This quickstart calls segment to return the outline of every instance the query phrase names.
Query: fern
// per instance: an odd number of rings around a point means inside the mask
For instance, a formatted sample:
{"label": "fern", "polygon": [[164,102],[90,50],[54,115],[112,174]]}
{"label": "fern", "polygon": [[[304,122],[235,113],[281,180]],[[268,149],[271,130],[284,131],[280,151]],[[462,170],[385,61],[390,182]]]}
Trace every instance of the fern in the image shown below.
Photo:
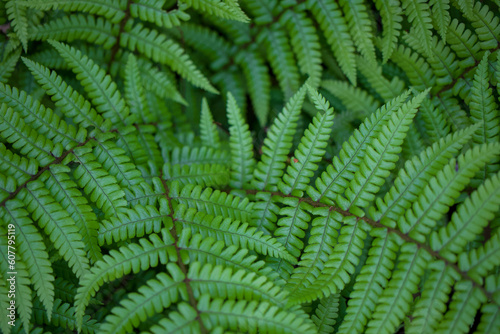
{"label": "fern", "polygon": [[498,1],[348,0],[98,0],[22,0],[0,2],[0,173],[0,328],[3,333],[79,332],[88,333],[453,333],[500,333],[500,172],[499,113],[500,69]]}

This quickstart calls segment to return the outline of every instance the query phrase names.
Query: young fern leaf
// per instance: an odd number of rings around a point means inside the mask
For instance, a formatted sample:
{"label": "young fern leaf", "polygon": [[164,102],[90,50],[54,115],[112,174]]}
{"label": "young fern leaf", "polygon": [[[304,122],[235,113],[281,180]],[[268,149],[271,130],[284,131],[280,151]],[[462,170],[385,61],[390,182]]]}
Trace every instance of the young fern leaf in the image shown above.
{"label": "young fern leaf", "polygon": [[489,272],[500,265],[500,251],[499,247],[500,243],[500,236],[498,230],[490,239],[483,244],[467,253],[467,252],[460,254],[458,261],[458,265],[461,271],[465,272],[475,281],[481,284],[484,284],[483,280]]}
{"label": "young fern leaf", "polygon": [[227,111],[229,124],[231,157],[231,174],[229,183],[231,187],[242,188],[249,187],[248,183],[252,180],[252,173],[255,163],[253,156],[253,151],[252,140],[248,125],[246,124],[233,96],[230,92],[228,92],[227,101]]}
{"label": "young fern leaf", "polygon": [[430,242],[432,249],[438,251],[442,256],[450,261],[456,262],[456,258],[465,248],[468,242],[473,241],[476,236],[480,234],[491,220],[500,207],[500,175],[498,173],[487,180],[462,203],[453,214],[449,223],[433,233],[430,237]]}
{"label": "young fern leaf", "polygon": [[24,203],[18,200],[14,200],[6,203],[5,207],[0,208],[0,219],[6,224],[14,224],[16,232],[16,248],[18,249],[20,257],[25,261],[31,282],[34,286],[38,297],[43,304],[49,319],[51,318],[51,313],[54,302],[54,275],[46,248],[42,237],[29,217],[27,212],[23,209]]}
{"label": "young fern leaf", "polygon": [[202,103],[200,119],[200,127],[201,139],[204,145],[212,147],[216,149],[220,148],[220,142],[216,124],[215,124],[207,102],[206,98],[202,98]]}
{"label": "young fern leaf", "polygon": [[375,194],[383,183],[385,178],[389,175],[391,170],[393,169],[398,158],[397,154],[401,151],[401,146],[418,107],[429,91],[425,91],[418,95],[409,102],[401,107],[397,112],[393,113],[387,124],[383,126],[377,138],[373,139],[371,146],[367,147],[367,151],[363,161],[346,191],[346,196],[347,200],[342,197],[337,197],[337,201],[344,210],[350,210],[358,215],[364,215],[364,212],[358,207],[366,207],[375,198]]}
{"label": "young fern leaf", "polygon": [[333,110],[325,99],[317,92],[308,87],[311,98],[319,111],[310,124],[308,129],[306,129],[299,145],[291,159],[291,163],[287,168],[287,173],[283,176],[283,180],[278,183],[278,187],[284,194],[295,194],[302,196],[303,192],[306,188],[318,167],[318,165],[325,153],[325,149],[332,129],[334,115]]}
{"label": "young fern leaf", "polygon": [[0,63],[0,83],[7,83],[13,72],[16,66],[20,56],[21,52],[20,48],[17,52],[13,52],[6,56],[4,56]]}
{"label": "young fern leaf", "polygon": [[52,100],[62,113],[67,117],[71,117],[74,123],[82,127],[86,128],[91,126],[104,132],[109,131],[112,122],[108,119],[104,120],[102,116],[95,111],[87,100],[64,81],[55,71],[51,71],[46,67],[30,60],[26,58],[22,57],[23,61],[30,70],[35,78],[48,94],[52,96]]}
{"label": "young fern leaf", "polygon": [[270,128],[262,147],[262,156],[253,173],[252,186],[257,189],[264,189],[273,191],[277,189],[277,185],[283,173],[288,154],[292,146],[292,141],[297,125],[298,120],[306,92],[306,87],[302,86],[288,102],[281,113],[275,119],[274,123]]}
{"label": "young fern leaf", "polygon": [[178,8],[167,12],[161,8],[165,2],[162,0],[158,1],[144,0],[140,0],[130,4],[130,16],[141,20],[153,23],[160,27],[171,28],[175,26],[179,26],[182,22],[189,20],[190,15],[183,11],[187,6],[182,3],[178,3]]}
{"label": "young fern leaf", "polygon": [[200,326],[197,320],[198,314],[197,310],[193,309],[188,303],[182,302],[177,305],[177,311],[173,311],[168,314],[168,318],[162,318],[158,324],[156,324],[150,328],[151,334],[183,334],[200,333]]}
{"label": "young fern leaf", "polygon": [[135,115],[129,115],[129,110],[119,91],[117,90],[117,86],[108,74],[90,59],[74,48],[56,41],[48,41],[61,55],[72,69],[76,76],[81,83],[99,113],[106,119],[110,119],[113,124],[123,124],[127,125],[133,123]]}
{"label": "young fern leaf", "polygon": [[439,33],[441,38],[444,44],[446,42],[446,38],[448,27],[450,23],[451,19],[449,11],[450,7],[449,4],[449,0],[430,0],[428,4],[432,6],[432,16],[434,27]]}
{"label": "young fern leaf", "polygon": [[122,247],[118,250],[112,250],[93,266],[87,274],[82,277],[75,300],[75,312],[76,320],[79,331],[81,330],[85,310],[90,300],[104,283],[112,281],[132,272],[136,274],[141,270],[156,267],[159,263],[166,264],[170,261],[176,261],[177,257],[173,244],[174,240],[168,231],[164,229],[162,231],[162,240],[158,235],[153,234],[147,239],[140,239],[137,243],[133,243]]}

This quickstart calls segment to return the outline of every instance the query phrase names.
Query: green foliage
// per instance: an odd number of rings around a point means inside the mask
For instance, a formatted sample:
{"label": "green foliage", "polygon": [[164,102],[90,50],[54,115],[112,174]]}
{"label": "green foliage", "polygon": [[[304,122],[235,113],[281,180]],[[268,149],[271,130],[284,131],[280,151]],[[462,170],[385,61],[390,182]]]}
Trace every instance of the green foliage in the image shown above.
{"label": "green foliage", "polygon": [[[98,0],[11,0],[0,3],[0,310],[0,329],[2,333],[343,333],[500,333],[500,8],[497,0]],[[16,321],[11,322],[6,310],[14,300]]]}

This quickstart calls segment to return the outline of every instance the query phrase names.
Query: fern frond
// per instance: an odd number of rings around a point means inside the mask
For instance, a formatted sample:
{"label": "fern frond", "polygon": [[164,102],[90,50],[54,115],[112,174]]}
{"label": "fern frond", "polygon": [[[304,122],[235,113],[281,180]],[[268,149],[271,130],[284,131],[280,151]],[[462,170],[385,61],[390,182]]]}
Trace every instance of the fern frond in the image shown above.
{"label": "fern frond", "polygon": [[419,40],[425,53],[428,57],[432,57],[432,48],[431,44],[432,34],[432,28],[431,11],[428,3],[422,0],[402,0],[402,5],[403,9],[417,36],[419,36]]}
{"label": "fern frond", "polygon": [[125,94],[131,114],[135,114],[137,119],[142,120],[145,124],[155,120],[149,109],[147,102],[143,84],[140,76],[136,58],[133,54],[130,54],[125,68]]}
{"label": "fern frond", "polygon": [[28,184],[19,194],[19,199],[23,201],[27,209],[32,215],[33,220],[38,222],[39,227],[44,230],[55,248],[59,251],[59,253],[66,261],[77,277],[81,277],[89,269],[89,261],[84,250],[85,246],[82,241],[82,237],[78,230],[75,222],[62,207],[50,194],[43,183],[37,180]]}
{"label": "fern frond", "polygon": [[185,205],[179,204],[176,209],[174,216],[174,220],[178,223],[190,228],[195,233],[199,233],[206,237],[212,236],[219,240],[225,240],[227,244],[230,244],[251,250],[255,250],[258,254],[269,255],[276,258],[282,258],[294,263],[296,262],[295,258],[289,254],[281,244],[275,239],[268,235],[264,235],[254,227],[249,227],[248,223],[243,223],[219,216],[212,216],[192,209],[188,209]]}
{"label": "fern frond", "polygon": [[368,322],[366,333],[374,334],[377,333],[394,333],[396,329],[410,309],[410,304],[413,298],[412,295],[418,291],[418,286],[420,279],[431,258],[426,252],[419,248],[414,244],[406,243],[401,248],[401,252],[398,257],[398,262],[386,289],[381,294],[378,300],[378,304],[372,316],[372,319]]}
{"label": "fern frond", "polygon": [[226,19],[234,20],[242,22],[249,22],[250,20],[246,15],[240,8],[237,2],[233,1],[211,0],[182,0],[182,3],[185,3],[189,6],[206,13],[210,15],[214,15]]}
{"label": "fern frond", "polygon": [[268,131],[267,136],[263,143],[261,161],[259,161],[253,173],[252,186],[257,189],[264,189],[273,191],[277,189],[277,185],[283,173],[288,154],[292,146],[293,135],[295,134],[296,127],[306,92],[306,87],[302,86],[287,103],[283,110],[275,119],[273,124]]}
{"label": "fern frond", "polygon": [[475,2],[473,9],[473,14],[471,17],[471,23],[473,27],[474,27],[480,42],[481,49],[485,50],[497,48],[500,41],[500,21],[498,17],[491,11],[487,5],[482,6],[480,2]]}
{"label": "fern frond", "polygon": [[489,304],[485,304],[481,309],[482,316],[477,330],[480,333],[491,333],[500,330],[500,316],[499,318],[500,309],[495,305]]}
{"label": "fern frond", "polygon": [[124,198],[125,194],[118,184],[115,178],[103,169],[102,165],[97,161],[90,147],[87,145],[76,148],[73,152],[74,159],[79,164],[73,174],[78,184],[90,198],[92,202],[96,203],[97,207],[101,209],[107,217],[112,216],[116,216],[121,209],[126,206],[126,202]]}
{"label": "fern frond", "polygon": [[7,224],[14,224],[16,233],[15,244],[21,258],[25,261],[31,282],[34,286],[38,297],[43,304],[49,319],[51,318],[51,313],[54,300],[54,277],[53,272],[47,251],[42,237],[29,217],[27,212],[23,209],[24,203],[18,200],[12,200],[6,203],[5,207],[0,208],[0,215],[3,224],[7,227]]}
{"label": "fern frond", "polygon": [[106,283],[122,277],[132,272],[136,274],[141,270],[158,266],[159,263],[164,264],[170,261],[175,261],[177,257],[176,251],[172,245],[175,240],[165,228],[162,232],[162,240],[158,235],[153,234],[147,239],[140,239],[137,243],[133,243],[119,248],[119,250],[112,250],[93,266],[87,274],[82,277],[80,283],[81,285],[75,298],[75,315],[78,328],[81,329],[84,313],[87,306],[90,300],[97,292],[100,286]]}
{"label": "fern frond", "polygon": [[312,220],[312,227],[310,233],[308,244],[305,248],[297,267],[293,271],[291,277],[287,282],[286,288],[293,293],[302,286],[306,285],[315,281],[323,269],[325,264],[333,252],[333,246],[337,243],[338,235],[338,231],[341,227],[342,216],[338,213],[332,210],[325,208],[313,208],[310,212],[317,217]]}
{"label": "fern frond", "polygon": [[163,178],[170,182],[177,181],[184,185],[187,184],[195,184],[210,187],[222,187],[230,183],[229,175],[229,171],[226,166],[218,164],[197,164],[185,165],[165,163],[163,167]]}
{"label": "fern frond", "polygon": [[126,298],[120,302],[120,305],[113,308],[100,327],[98,332],[111,334],[120,333],[131,333],[138,324],[154,314],[159,313],[166,309],[173,303],[179,300],[180,294],[184,300],[188,300],[187,291],[185,285],[185,275],[178,266],[173,263],[168,263],[166,267],[169,274],[161,272],[155,278],[148,281],[135,292],[128,294]]}
{"label": "fern frond", "polygon": [[438,31],[444,44],[446,41],[447,32],[451,19],[449,11],[450,7],[449,4],[449,0],[429,0],[429,4],[432,8],[432,16],[434,28]]}
{"label": "fern frond", "polygon": [[175,71],[194,85],[216,94],[219,93],[210,83],[206,77],[197,69],[189,57],[184,52],[180,46],[172,40],[154,30],[150,30],[139,23],[132,27],[128,23],[125,27],[125,31],[121,34],[120,43],[120,47],[127,47],[132,51],[136,50],[143,54],[148,58],[160,63],[168,65]]}
{"label": "fern frond", "polygon": [[139,204],[133,207],[133,209],[127,209],[119,214],[115,217],[111,217],[107,220],[102,221],[99,228],[98,239],[100,245],[129,240],[138,237],[143,237],[152,233],[159,233],[163,227],[172,226],[171,220],[168,224],[167,221],[168,213],[160,208],[160,212],[155,206],[147,206],[145,207]]}
{"label": "fern frond", "polygon": [[353,38],[354,43],[357,47],[363,57],[370,63],[376,63],[375,48],[373,44],[372,22],[370,20],[367,10],[367,6],[363,0],[341,0],[340,3],[343,9],[344,15],[349,27],[349,32]]}
{"label": "fern frond", "polygon": [[474,280],[482,284],[484,278],[491,270],[500,265],[500,250],[498,246],[500,245],[500,236],[498,231],[492,235],[491,238],[479,247],[468,252],[461,253],[458,259],[458,264],[459,268]]}
{"label": "fern frond", "polygon": [[430,87],[433,87],[436,79],[428,63],[416,53],[412,53],[411,49],[405,47],[400,44],[394,51],[391,58],[396,64],[404,70],[414,88],[420,91]]}
{"label": "fern frond", "polygon": [[429,178],[434,175],[446,165],[453,156],[457,154],[462,147],[469,141],[473,134],[479,127],[476,125],[449,135],[429,147],[418,156],[416,156],[406,162],[404,168],[399,172],[398,176],[393,183],[394,185],[384,197],[376,199],[377,211],[373,208],[370,209],[370,215],[376,220],[387,226],[394,226],[399,217],[403,215],[405,211],[409,209],[411,205],[421,193]]}
{"label": "fern frond", "polygon": [[363,221],[357,219],[353,216],[348,216],[343,218],[343,225],[336,243],[333,248],[333,252],[325,263],[323,270],[319,272],[317,277],[311,282],[303,282],[303,284],[290,292],[289,302],[292,304],[302,303],[331,295],[341,291],[350,280],[360,259],[367,234],[365,232],[368,228]]}
{"label": "fern frond", "polygon": [[234,195],[223,192],[218,190],[214,190],[210,188],[204,188],[199,185],[188,184],[182,187],[178,182],[173,182],[169,189],[170,190],[169,197],[180,203],[197,210],[215,216],[219,215],[229,217],[235,220],[238,220],[244,223],[251,221],[251,217],[253,213],[253,207],[254,203],[249,201],[247,198],[242,199]]}
{"label": "fern frond", "polygon": [[37,173],[39,167],[37,161],[33,159],[29,159],[20,156],[7,149],[4,144],[0,143],[0,171],[7,176],[10,176],[17,180],[19,184],[26,182],[29,178]]}
{"label": "fern frond", "polygon": [[95,111],[87,100],[64,81],[55,71],[51,71],[46,67],[23,57],[22,60],[31,71],[35,78],[46,92],[48,94],[52,96],[52,100],[62,113],[67,117],[71,117],[74,123],[85,128],[92,126],[104,132],[109,130],[110,126],[110,120],[105,120]]}
{"label": "fern frond", "polygon": [[486,298],[482,292],[469,281],[459,281],[454,287],[454,293],[450,304],[448,310],[439,325],[437,331],[448,330],[454,333],[468,333],[469,329],[469,324],[473,322],[474,317],[477,311],[484,302],[486,302]]}
{"label": "fern frond", "polygon": [[[369,232],[374,238],[365,264],[356,278],[348,303],[344,320],[338,330],[344,332],[363,332],[367,323],[370,319],[370,315],[374,312],[380,297],[387,285],[395,265],[395,261],[398,247],[397,240],[393,234],[388,233],[383,229],[373,229]],[[365,292],[370,290],[370,294]]]}
{"label": "fern frond", "polygon": [[381,16],[383,29],[383,34],[381,42],[381,46],[383,58],[383,62],[386,63],[391,56],[393,51],[396,47],[397,42],[401,32],[401,22],[403,21],[402,14],[402,10],[399,1],[387,0],[375,0],[375,5]]}
{"label": "fern frond", "polygon": [[307,0],[307,7],[315,17],[324,33],[328,43],[329,43],[336,58],[342,70],[349,79],[352,84],[356,85],[356,68],[354,52],[355,51],[353,42],[349,33],[349,29],[342,13],[335,1],[331,0]]}
{"label": "fern frond", "polygon": [[278,216],[279,208],[277,204],[276,204],[278,196],[273,196],[267,192],[260,192],[255,195],[254,213],[252,216],[252,225],[257,227],[258,230],[262,231],[266,234],[271,234],[276,228],[277,214]]}
{"label": "fern frond", "polygon": [[167,12],[162,9],[163,1],[149,0],[140,0],[130,4],[130,15],[141,20],[153,23],[160,27],[171,28],[175,26],[179,26],[182,22],[189,20],[190,15],[185,12],[181,2],[179,8]]}
{"label": "fern frond", "polygon": [[279,26],[275,25],[268,29],[265,29],[259,37],[263,39],[265,45],[267,50],[267,57],[270,63],[272,69],[275,75],[278,80],[285,99],[288,99],[299,87],[299,71],[287,38],[284,31]]}
{"label": "fern frond", "polygon": [[161,319],[159,323],[151,327],[150,330],[152,334],[189,334],[196,333],[200,332],[200,325],[197,320],[198,314],[196,310],[191,307],[188,303],[182,302],[177,305],[177,311],[170,312],[167,317]]}
{"label": "fern frond", "polygon": [[44,167],[55,160],[53,156],[59,156],[62,152],[63,149],[61,144],[55,145],[46,137],[30,127],[29,125],[26,125],[22,118],[9,107],[3,103],[0,107],[0,136],[20,153],[28,158],[32,158],[36,160],[40,166]]}
{"label": "fern frond", "polygon": [[270,303],[253,301],[249,302],[242,300],[238,301],[218,299],[210,300],[209,295],[205,294],[200,297],[198,304],[198,308],[201,312],[202,321],[206,324],[209,330],[216,325],[220,325],[227,329],[246,332],[257,333],[257,327],[261,333],[294,333],[307,334],[316,332],[314,325],[309,321],[305,321],[305,318],[297,317],[294,313],[283,310]]}
{"label": "fern frond", "polygon": [[186,165],[201,164],[212,164],[229,165],[228,161],[230,158],[226,150],[215,150],[206,146],[197,147],[183,146],[182,148],[178,147],[175,147],[168,156],[165,157],[164,160],[172,164],[178,164],[182,166]]}
{"label": "fern frond", "polygon": [[62,144],[63,147],[68,149],[75,146],[79,143],[83,143],[86,136],[86,130],[69,125],[50,109],[41,104],[34,98],[23,91],[20,91],[7,85],[0,84],[0,102],[10,107],[22,117],[24,122],[39,133],[45,135],[46,138]]}
{"label": "fern frond", "polygon": [[50,192],[55,200],[67,211],[76,224],[84,242],[85,247],[84,249],[93,263],[102,257],[97,241],[98,224],[96,215],[88,204],[87,200],[77,188],[76,184],[69,177],[70,169],[66,166],[57,165],[51,166],[46,176],[40,179],[45,182],[47,188]]}
{"label": "fern frond", "polygon": [[49,1],[41,0],[31,0],[27,1],[17,1],[21,4],[29,8],[37,9],[45,11],[56,9],[60,9],[68,12],[77,11],[86,12],[90,14],[96,14],[104,17],[114,23],[120,22],[125,17],[126,0],[112,0],[104,2],[93,0],[47,0]]}
{"label": "fern frond", "polygon": [[489,161],[500,153],[500,145],[491,144],[487,145],[476,146],[461,155],[456,159],[451,159],[449,163],[431,179],[414,202],[411,209],[406,211],[404,217],[398,218],[398,227],[402,232],[407,234],[414,239],[421,242],[425,242],[426,237],[435,225],[437,220],[441,218],[448,210],[476,172],[481,168]]}
{"label": "fern frond", "polygon": [[333,120],[334,116],[333,109],[323,96],[310,88],[309,92],[312,100],[319,111],[310,124],[308,129],[306,129],[299,145],[295,151],[290,164],[287,168],[287,173],[283,176],[283,180],[278,183],[278,187],[284,194],[292,194],[296,193],[302,195],[314,173],[318,169],[318,165],[325,153],[325,149],[332,130]]}
{"label": "fern frond", "polygon": [[237,105],[235,100],[231,93],[228,92],[227,99],[227,111],[230,135],[231,161],[231,178],[229,183],[232,187],[245,188],[252,179],[252,169],[254,168],[255,162],[253,155],[253,151],[252,140],[248,125],[244,120],[240,110]]}
{"label": "fern frond", "polygon": [[201,139],[204,145],[212,147],[216,149],[220,148],[220,144],[219,135],[217,131],[217,127],[214,122],[207,100],[203,97],[202,102],[200,121],[200,133]]}
{"label": "fern frond", "polygon": [[247,84],[253,107],[254,107],[257,118],[262,127],[266,124],[269,112],[270,91],[271,79],[269,75],[268,70],[261,56],[256,52],[247,51],[239,53],[234,60],[242,67]]}
{"label": "fern frond", "polygon": [[459,276],[449,266],[445,266],[444,262],[437,261],[430,264],[429,268],[431,272],[428,278],[424,281],[422,289],[422,297],[416,303],[413,313],[415,317],[405,329],[411,334],[418,334],[436,331],[446,309],[446,304],[448,300],[454,281],[458,280]]}
{"label": "fern frond", "polygon": [[27,8],[22,4],[15,0],[11,0],[6,2],[5,6],[6,12],[10,21],[11,21],[17,38],[21,41],[24,51],[27,52],[28,46],[28,29]]}
{"label": "fern frond", "polygon": [[308,75],[309,79],[308,83],[314,88],[318,87],[321,77],[322,71],[321,62],[320,45],[316,30],[311,19],[302,12],[296,12],[293,10],[288,10],[283,14],[282,19],[285,23],[290,36],[291,45],[296,56],[299,67],[302,73]]}
{"label": "fern frond", "polygon": [[327,168],[315,182],[316,189],[310,186],[307,191],[310,197],[316,201],[320,201],[324,203],[333,204],[336,197],[343,192],[353,178],[356,170],[363,161],[368,144],[379,135],[383,125],[388,121],[392,114],[396,112],[402,106],[409,95],[409,90],[407,92],[389,102],[367,118],[346,142],[344,142],[343,147],[339,154],[333,158],[332,164],[327,166]]}
{"label": "fern frond", "polygon": [[372,97],[372,96],[362,89],[351,85],[345,81],[335,80],[325,80],[321,82],[321,87],[323,88],[336,97],[341,100],[342,104],[350,111],[359,113],[363,116],[368,115],[375,111],[380,106],[379,102]]}
{"label": "fern frond", "polygon": [[[356,61],[357,67],[360,72],[366,79],[370,85],[385,101],[389,101],[403,93],[406,84],[395,75],[390,81],[385,77],[383,75],[381,66],[372,64],[366,61],[361,57],[357,56]],[[371,96],[369,94],[366,99],[362,100],[370,100]],[[375,104],[375,102],[371,102],[367,104],[371,106]],[[375,109],[370,108],[364,109],[367,111]],[[343,101],[342,101],[344,105],[349,106]],[[360,103],[357,101],[351,101],[355,103]]]}
{"label": "fern frond", "polygon": [[46,24],[34,28],[30,35],[30,39],[35,40],[55,40],[69,42],[76,40],[82,40],[99,45],[106,49],[110,49],[116,42],[119,29],[118,24],[113,24],[106,20],[100,17],[95,17],[88,15],[82,15],[74,14],[50,21]]}
{"label": "fern frond", "polygon": [[333,294],[328,297],[321,299],[320,303],[317,308],[314,315],[311,318],[316,326],[319,334],[324,334],[333,332],[333,326],[337,323],[336,319],[339,314],[339,302],[340,294]]}
{"label": "fern frond", "polygon": [[18,52],[13,52],[8,55],[3,57],[2,61],[0,63],[0,83],[7,83],[7,82],[11,76],[19,59],[21,52],[21,50],[16,51]]}
{"label": "fern frond", "polygon": [[120,92],[117,90],[117,86],[108,74],[90,59],[78,50],[72,47],[56,41],[48,41],[61,55],[72,69],[76,76],[81,83],[99,113],[106,119],[110,119],[113,124],[123,123],[124,124],[129,124],[133,122],[133,117],[129,115],[129,110],[121,96]]}
{"label": "fern frond", "polygon": [[447,37],[447,41],[450,46],[455,52],[460,59],[461,57],[459,64],[462,69],[475,64],[475,62],[480,60],[479,55],[481,49],[479,43],[477,43],[478,38],[473,32],[466,28],[465,24],[461,22],[454,18],[448,28]]}
{"label": "fern frond", "polygon": [[346,191],[346,200],[341,197],[336,197],[340,206],[347,210],[349,209],[359,213],[360,211],[358,207],[365,207],[375,198],[375,194],[383,183],[385,179],[393,168],[398,158],[397,154],[401,151],[401,146],[418,107],[427,94],[427,91],[418,95],[396,112],[391,115],[392,117],[373,141],[371,146],[367,147],[367,151],[363,161],[360,165],[360,169],[355,173],[352,181]]}

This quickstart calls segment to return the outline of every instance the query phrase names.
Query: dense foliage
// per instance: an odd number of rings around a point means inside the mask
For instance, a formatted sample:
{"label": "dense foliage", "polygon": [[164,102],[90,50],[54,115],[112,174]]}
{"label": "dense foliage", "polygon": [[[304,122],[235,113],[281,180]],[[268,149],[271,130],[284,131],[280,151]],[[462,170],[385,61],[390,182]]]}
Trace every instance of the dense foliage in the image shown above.
{"label": "dense foliage", "polygon": [[0,330],[4,333],[300,333],[500,333],[500,1],[492,0],[10,0],[0,3],[0,254]]}

